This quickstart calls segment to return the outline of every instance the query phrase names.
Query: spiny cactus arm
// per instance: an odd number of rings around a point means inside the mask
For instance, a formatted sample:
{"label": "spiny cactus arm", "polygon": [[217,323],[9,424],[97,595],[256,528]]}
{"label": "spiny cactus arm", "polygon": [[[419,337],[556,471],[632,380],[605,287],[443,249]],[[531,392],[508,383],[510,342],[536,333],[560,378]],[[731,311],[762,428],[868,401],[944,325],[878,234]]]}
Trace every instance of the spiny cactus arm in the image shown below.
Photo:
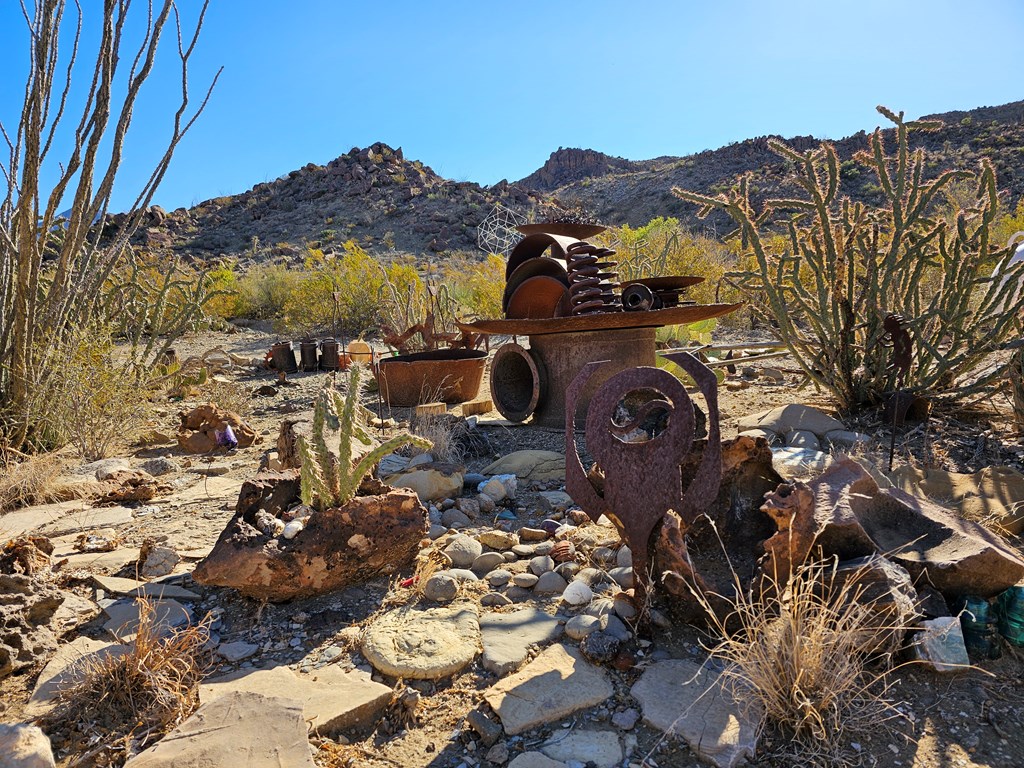
{"label": "spiny cactus arm", "polygon": [[422,438],[408,434],[404,434],[393,437],[361,457],[343,479],[342,492],[338,503],[342,504],[354,497],[363,479],[383,457],[403,446],[409,444],[428,450],[434,446],[431,442]]}
{"label": "spiny cactus arm", "polygon": [[339,485],[339,470],[329,449],[326,440],[327,430],[338,428],[337,412],[334,410],[332,397],[333,389],[327,384],[318,394],[314,403],[314,410],[312,426],[312,440],[313,444],[312,457],[316,464],[317,474],[324,488],[324,503],[337,494]]}
{"label": "spiny cactus arm", "polygon": [[310,506],[314,506],[318,509],[323,509],[325,504],[331,497],[330,492],[325,483],[316,457],[303,437],[298,437],[298,445],[301,459],[300,470],[300,498],[303,504]]}
{"label": "spiny cactus arm", "polygon": [[343,399],[335,392],[335,402],[340,412],[339,461],[342,475],[347,475],[352,464],[352,445],[353,431],[357,424],[357,408],[359,404],[360,388],[361,366],[353,365],[350,370],[348,378],[347,390]]}

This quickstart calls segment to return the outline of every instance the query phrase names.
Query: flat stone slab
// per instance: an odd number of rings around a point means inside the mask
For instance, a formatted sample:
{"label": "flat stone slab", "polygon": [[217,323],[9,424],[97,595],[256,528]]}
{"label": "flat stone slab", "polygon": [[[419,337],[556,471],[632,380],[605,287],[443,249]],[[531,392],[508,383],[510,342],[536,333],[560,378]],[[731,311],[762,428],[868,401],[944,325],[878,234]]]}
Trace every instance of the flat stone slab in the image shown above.
{"label": "flat stone slab", "polygon": [[598,768],[616,768],[623,763],[623,749],[616,731],[606,731],[573,730],[567,733],[556,734],[541,747],[541,751],[550,758],[566,763],[573,761],[586,764],[592,763]]}
{"label": "flat stone slab", "polygon": [[56,547],[52,557],[53,562],[66,560],[65,570],[76,570],[81,569],[93,571],[101,570],[118,571],[127,565],[138,561],[140,552],[139,548],[123,547],[110,552],[92,553],[80,553],[68,548]]}
{"label": "flat stone slab", "polygon": [[151,597],[157,599],[171,599],[191,601],[200,599],[200,595],[184,588],[174,585],[157,582],[141,582],[134,579],[110,576],[94,575],[91,579],[95,585],[110,594]]}
{"label": "flat stone slab", "polygon": [[[139,619],[139,606],[136,600],[123,599],[105,607],[104,611],[110,619],[102,626],[123,642],[132,642],[137,634]],[[153,606],[155,612],[153,619],[161,635],[167,635],[173,629],[189,623],[192,619],[189,610],[175,600],[158,600]]]}
{"label": "flat stone slab", "polygon": [[378,617],[364,630],[362,638],[362,653],[379,672],[395,677],[418,679],[436,679],[457,673],[470,664],[480,650],[480,630],[477,607],[472,603],[460,602],[448,606],[423,609],[415,606],[407,606],[390,611]]}
{"label": "flat stone slab", "polygon": [[760,715],[751,705],[745,709],[723,687],[720,674],[706,667],[684,660],[667,660],[656,663],[646,670],[630,692],[641,706],[645,723],[666,733],[682,736],[695,754],[719,768],[733,768],[755,753]]}
{"label": "flat stone slab", "polygon": [[206,703],[230,693],[245,692],[263,695],[282,694],[301,702],[305,720],[311,722],[314,729],[327,736],[335,735],[344,729],[368,725],[380,714],[390,701],[392,689],[371,679],[369,674],[359,670],[345,671],[335,666],[325,666],[310,674],[297,673],[285,667],[254,670],[242,670],[205,681],[200,687],[200,701]]}
{"label": "flat stone slab", "polygon": [[517,669],[525,660],[530,646],[552,643],[562,635],[563,628],[558,619],[534,607],[528,607],[509,613],[488,613],[480,618],[479,623],[482,637],[483,651],[482,661],[484,668],[502,677]]}
{"label": "flat stone slab", "polygon": [[25,719],[34,719],[48,712],[53,706],[53,700],[57,693],[81,680],[81,663],[83,659],[98,660],[106,656],[124,654],[129,648],[125,645],[106,642],[82,636],[68,643],[61,644],[40,673],[24,712]]}
{"label": "flat stone slab", "polygon": [[236,691],[227,694],[201,706],[194,714],[155,745],[128,761],[125,768],[273,768],[314,768],[301,702],[289,699],[265,697],[254,693]]}
{"label": "flat stone slab", "polygon": [[565,458],[563,454],[558,452],[539,450],[521,450],[505,455],[482,470],[482,474],[488,476],[506,474],[514,474],[520,479],[529,479],[535,481],[564,481],[565,475]]}
{"label": "flat stone slab", "polygon": [[484,693],[484,698],[502,721],[506,734],[513,736],[540,725],[558,720],[578,711],[596,706],[613,695],[614,689],[605,672],[585,660],[577,649],[557,644],[546,649],[521,670],[501,680]]}
{"label": "flat stone slab", "polygon": [[566,764],[560,761],[553,760],[540,752],[532,751],[522,753],[514,759],[508,764],[508,768],[566,768]]}

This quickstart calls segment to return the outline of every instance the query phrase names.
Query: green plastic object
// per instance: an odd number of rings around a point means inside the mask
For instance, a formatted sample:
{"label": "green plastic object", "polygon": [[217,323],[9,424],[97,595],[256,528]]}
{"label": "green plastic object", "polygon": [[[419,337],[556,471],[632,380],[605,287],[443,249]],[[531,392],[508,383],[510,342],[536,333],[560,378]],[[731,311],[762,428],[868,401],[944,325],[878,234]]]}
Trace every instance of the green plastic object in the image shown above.
{"label": "green plastic object", "polygon": [[959,612],[965,645],[969,653],[991,659],[998,658],[1001,654],[997,626],[997,612],[989,601],[983,598],[968,595],[958,601],[957,609]]}
{"label": "green plastic object", "polygon": [[998,624],[999,633],[1010,643],[1015,646],[1024,647],[1024,584],[1019,584],[1001,593],[998,598],[999,615]]}

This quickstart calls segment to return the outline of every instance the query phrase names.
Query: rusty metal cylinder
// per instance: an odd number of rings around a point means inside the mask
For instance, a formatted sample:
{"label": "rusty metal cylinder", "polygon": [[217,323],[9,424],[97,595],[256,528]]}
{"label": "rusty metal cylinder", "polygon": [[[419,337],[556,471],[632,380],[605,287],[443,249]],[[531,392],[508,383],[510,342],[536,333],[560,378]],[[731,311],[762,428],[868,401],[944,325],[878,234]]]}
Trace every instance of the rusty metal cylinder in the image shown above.
{"label": "rusty metal cylinder", "polygon": [[339,344],[334,338],[321,340],[320,345],[321,349],[319,366],[321,370],[328,371],[338,371],[341,367],[339,357]]}
{"label": "rusty metal cylinder", "polygon": [[316,371],[319,366],[318,351],[319,345],[317,341],[312,339],[305,339],[300,342],[300,347],[301,369],[304,371]]}
{"label": "rusty metal cylinder", "polygon": [[298,369],[292,343],[287,341],[274,343],[271,348],[271,362],[276,370],[286,373],[296,373]]}
{"label": "rusty metal cylinder", "polygon": [[515,344],[507,344],[497,350],[491,369],[491,384],[492,398],[498,411],[510,421],[524,421],[532,415],[532,424],[563,429],[565,422],[565,391],[585,364],[594,361],[610,361],[596,372],[582,393],[576,418],[584,418],[593,393],[611,376],[627,368],[655,365],[655,328],[637,328],[548,334],[529,336],[529,350]]}

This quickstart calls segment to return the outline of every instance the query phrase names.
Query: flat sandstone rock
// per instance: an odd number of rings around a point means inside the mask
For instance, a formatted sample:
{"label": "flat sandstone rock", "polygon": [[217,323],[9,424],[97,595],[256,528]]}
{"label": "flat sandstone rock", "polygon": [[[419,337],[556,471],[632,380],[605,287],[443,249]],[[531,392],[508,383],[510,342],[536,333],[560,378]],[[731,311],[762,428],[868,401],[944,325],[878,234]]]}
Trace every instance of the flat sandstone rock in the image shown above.
{"label": "flat sandstone rock", "polygon": [[478,610],[473,603],[461,602],[449,606],[424,609],[412,606],[407,606],[384,613],[373,621],[364,631],[362,639],[362,653],[379,672],[395,677],[418,679],[437,679],[457,673],[470,664],[480,650],[480,629],[478,621]]}

